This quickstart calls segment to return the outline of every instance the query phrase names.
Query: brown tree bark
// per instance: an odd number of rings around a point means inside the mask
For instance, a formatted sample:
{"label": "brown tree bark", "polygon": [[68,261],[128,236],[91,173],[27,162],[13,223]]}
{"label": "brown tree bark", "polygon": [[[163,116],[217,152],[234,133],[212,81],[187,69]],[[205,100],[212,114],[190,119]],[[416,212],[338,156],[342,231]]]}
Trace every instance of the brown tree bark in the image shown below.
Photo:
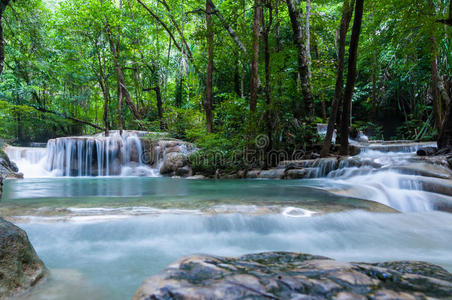
{"label": "brown tree bark", "polygon": [[348,147],[349,129],[351,117],[351,111],[352,99],[355,85],[356,75],[356,68],[358,52],[359,38],[360,38],[363,10],[364,0],[356,0],[354,23],[353,24],[349,53],[349,61],[348,66],[347,83],[345,89],[343,105],[341,130],[340,141],[341,146],[340,151],[341,155],[348,155],[349,151]]}
{"label": "brown tree bark", "polygon": [[[313,118],[315,114],[314,107],[314,99],[312,94],[310,81],[309,74],[309,67],[306,47],[303,36],[303,32],[302,27],[300,22],[302,15],[302,10],[295,5],[294,0],[286,0],[287,5],[291,22],[293,33],[293,38],[298,51],[297,55],[298,65],[298,72],[300,77],[301,87],[304,103],[305,109],[305,113],[309,118]],[[300,117],[304,114],[301,110],[295,114]]]}
{"label": "brown tree bark", "polygon": [[311,36],[310,31],[310,23],[311,9],[312,5],[311,4],[311,0],[306,0],[306,49],[308,68],[309,79],[311,80],[312,76],[311,67],[312,58],[311,57],[311,45],[310,40]]}
{"label": "brown tree bark", "polygon": [[253,38],[252,55],[251,68],[250,101],[250,111],[254,113],[257,108],[258,91],[259,81],[258,67],[259,61],[259,51],[260,29],[260,23],[262,11],[261,0],[254,0],[254,9],[253,32]]}
{"label": "brown tree bark", "polygon": [[445,101],[446,104],[448,104],[448,109],[445,111],[447,112],[445,116],[443,125],[440,131],[440,135],[438,141],[438,146],[439,150],[447,148],[452,149],[452,101],[447,91],[444,87],[443,83],[440,81],[438,85],[438,87],[441,93],[441,95]]}
{"label": "brown tree bark", "polygon": [[[443,84],[440,79],[438,83],[438,87],[442,97],[445,101],[444,102],[448,104],[449,108],[446,110],[446,114],[443,125],[441,129],[439,138],[438,139],[438,146],[439,150],[448,148],[452,150],[452,103],[449,95]],[[449,16],[448,22],[442,22],[452,27],[452,0],[451,0],[449,10]]]}
{"label": "brown tree bark", "polygon": [[[273,121],[272,112],[271,81],[271,77],[270,62],[271,58],[270,54],[269,37],[273,21],[273,11],[272,0],[266,0],[265,3],[266,11],[268,11],[268,23],[266,21],[264,13],[262,13],[263,40],[264,48],[265,74],[265,96],[266,104],[265,119],[267,132],[268,142],[267,148],[265,149],[268,154],[273,148]],[[272,167],[272,166],[276,165],[276,161],[270,161],[266,158],[264,168]]]}
{"label": "brown tree bark", "polygon": [[206,1],[206,16],[207,34],[208,56],[208,62],[206,74],[206,91],[205,98],[203,103],[206,115],[206,124],[208,133],[212,133],[213,129],[213,119],[212,115],[213,101],[213,79],[214,59],[213,46],[214,40],[214,36],[212,18],[211,13],[212,9],[208,1]]}
{"label": "brown tree bark", "polygon": [[344,0],[342,16],[340,24],[338,43],[338,53],[337,72],[336,79],[335,92],[331,107],[330,118],[328,123],[327,132],[322,150],[321,151],[321,157],[325,157],[329,155],[332,139],[334,133],[334,129],[341,101],[343,94],[344,76],[345,60],[345,51],[346,39],[350,21],[352,17],[354,5],[355,0]]}
{"label": "brown tree bark", "polygon": [[[431,64],[432,95],[433,101],[433,109],[435,124],[436,129],[441,130],[442,122],[441,118],[440,101],[440,95],[438,87],[439,79],[438,69],[437,62],[437,56],[438,46],[436,38],[433,32],[431,32],[430,40],[431,42],[431,50],[430,54]],[[429,0],[429,4],[430,10],[433,15],[434,12],[434,5],[432,0]]]}

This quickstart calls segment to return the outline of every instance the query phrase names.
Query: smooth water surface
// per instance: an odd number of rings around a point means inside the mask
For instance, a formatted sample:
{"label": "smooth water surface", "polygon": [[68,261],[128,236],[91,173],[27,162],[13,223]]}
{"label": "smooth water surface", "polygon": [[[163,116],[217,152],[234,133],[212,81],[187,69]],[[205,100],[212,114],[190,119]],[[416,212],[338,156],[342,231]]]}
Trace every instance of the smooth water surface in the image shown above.
{"label": "smooth water surface", "polygon": [[228,207],[234,211],[234,207],[246,205],[287,207],[294,206],[321,212],[338,211],[348,209],[359,209],[385,211],[392,211],[376,203],[343,196],[336,196],[319,188],[310,187],[301,181],[255,180],[225,180],[221,181],[207,180],[202,181],[192,180],[161,178],[146,178],[142,177],[132,178],[103,177],[97,178],[89,177],[85,178],[46,178],[40,179],[6,180],[4,195],[0,209],[4,215],[14,216],[35,215],[64,215],[69,212],[78,213],[84,212],[78,208],[139,208],[178,209],[223,210]]}

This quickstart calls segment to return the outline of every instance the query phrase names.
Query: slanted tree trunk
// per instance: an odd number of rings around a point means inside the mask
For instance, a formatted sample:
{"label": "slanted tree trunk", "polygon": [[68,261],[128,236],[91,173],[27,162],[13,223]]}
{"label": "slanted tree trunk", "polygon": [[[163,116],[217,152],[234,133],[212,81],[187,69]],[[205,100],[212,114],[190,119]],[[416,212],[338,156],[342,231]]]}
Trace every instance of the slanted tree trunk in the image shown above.
{"label": "slanted tree trunk", "polygon": [[243,43],[235,31],[231,26],[225,19],[213,2],[212,0],[206,0],[208,4],[209,4],[213,14],[215,14],[220,20],[223,26],[234,41],[241,50],[245,55],[247,54],[247,50]]}
{"label": "slanted tree trunk", "polygon": [[212,11],[211,7],[206,0],[206,14],[207,34],[208,56],[208,62],[206,74],[206,91],[205,98],[203,103],[206,115],[206,120],[207,132],[211,133],[213,129],[213,119],[212,115],[213,99],[213,75],[214,63],[213,50],[214,36],[212,20],[211,11]]}
{"label": "slanted tree trunk", "polygon": [[338,53],[337,72],[335,90],[334,98],[333,99],[330,114],[330,118],[328,123],[327,132],[324,143],[321,153],[321,157],[325,157],[329,155],[332,139],[334,133],[334,129],[343,93],[344,76],[345,60],[345,52],[346,38],[350,22],[353,12],[354,4],[355,0],[345,0],[340,25],[338,43]]}
{"label": "slanted tree trunk", "polygon": [[352,98],[354,90],[356,77],[356,67],[357,61],[359,40],[361,31],[362,18],[363,14],[363,8],[364,0],[356,0],[355,13],[354,21],[353,25],[351,38],[349,52],[349,59],[347,79],[347,83],[345,89],[343,105],[342,118],[341,132],[340,139],[341,146],[340,151],[341,155],[348,155],[349,151],[348,147],[349,129],[351,117],[351,112]]}
{"label": "slanted tree trunk", "polygon": [[251,63],[251,74],[250,97],[250,110],[252,113],[256,112],[257,106],[258,93],[259,79],[258,69],[259,59],[259,51],[260,29],[260,23],[262,11],[261,0],[254,0],[254,9],[253,32],[252,60]]}
{"label": "slanted tree trunk", "polygon": [[[308,62],[306,46],[303,38],[303,34],[302,27],[300,22],[302,15],[302,11],[294,2],[294,0],[286,0],[287,4],[292,27],[293,33],[293,39],[298,51],[297,55],[298,65],[298,71],[300,79],[301,85],[302,94],[304,102],[305,110],[306,115],[310,118],[313,118],[315,114],[314,109],[314,101],[311,89],[309,74],[309,66]],[[299,117],[303,115],[303,111],[299,111],[295,115],[299,116]]]}

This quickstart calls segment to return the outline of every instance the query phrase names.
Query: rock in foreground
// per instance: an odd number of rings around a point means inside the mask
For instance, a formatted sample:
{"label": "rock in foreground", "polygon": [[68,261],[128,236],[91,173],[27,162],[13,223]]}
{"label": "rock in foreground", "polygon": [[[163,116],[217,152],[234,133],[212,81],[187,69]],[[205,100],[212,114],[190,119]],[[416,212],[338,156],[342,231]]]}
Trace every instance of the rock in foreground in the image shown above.
{"label": "rock in foreground", "polygon": [[356,263],[343,263],[324,257],[296,253],[272,252],[244,256],[237,258],[230,258],[206,256],[192,256],[186,257],[171,265],[162,273],[147,279],[134,296],[134,300],[157,299],[425,299],[429,297],[446,299],[452,295],[452,275],[440,267],[428,263],[418,262],[396,262],[376,264]]}
{"label": "rock in foreground", "polygon": [[44,265],[37,255],[24,231],[12,224],[0,218],[0,299],[4,299],[16,295],[21,294],[44,278],[46,270]]}

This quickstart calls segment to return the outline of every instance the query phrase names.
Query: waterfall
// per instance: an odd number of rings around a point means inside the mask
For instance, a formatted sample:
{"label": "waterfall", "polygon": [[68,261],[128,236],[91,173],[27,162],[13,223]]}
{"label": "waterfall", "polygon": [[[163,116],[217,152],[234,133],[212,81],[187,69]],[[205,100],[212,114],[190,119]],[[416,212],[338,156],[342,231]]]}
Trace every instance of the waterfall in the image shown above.
{"label": "waterfall", "polygon": [[[8,155],[18,166],[20,171],[23,172],[25,177],[31,177],[70,176],[78,177],[89,176],[142,176],[155,177],[159,175],[159,171],[146,164],[145,153],[146,155],[145,146],[141,139],[145,132],[133,131],[124,131],[121,136],[118,131],[111,131],[108,137],[103,134],[99,134],[94,136],[68,137],[54,139],[48,141],[46,148],[21,148],[8,146],[5,150]],[[161,164],[156,156],[157,161],[156,165]]]}
{"label": "waterfall", "polygon": [[436,210],[440,207],[449,209],[452,192],[450,181],[452,174],[449,168],[438,162],[432,163],[416,156],[416,152],[419,148],[436,145],[429,143],[392,143],[370,145],[364,148],[358,156],[342,158],[331,158],[302,161],[298,166],[307,169],[307,178],[312,178],[308,185],[316,186],[339,195],[375,201],[403,212],[412,212]]}
{"label": "waterfall", "polygon": [[47,158],[47,148],[35,148],[17,147],[7,146],[3,149],[10,159],[12,161],[18,166],[20,172],[24,174],[24,176],[29,177],[47,177],[51,176],[50,172],[46,170],[45,166]]}

